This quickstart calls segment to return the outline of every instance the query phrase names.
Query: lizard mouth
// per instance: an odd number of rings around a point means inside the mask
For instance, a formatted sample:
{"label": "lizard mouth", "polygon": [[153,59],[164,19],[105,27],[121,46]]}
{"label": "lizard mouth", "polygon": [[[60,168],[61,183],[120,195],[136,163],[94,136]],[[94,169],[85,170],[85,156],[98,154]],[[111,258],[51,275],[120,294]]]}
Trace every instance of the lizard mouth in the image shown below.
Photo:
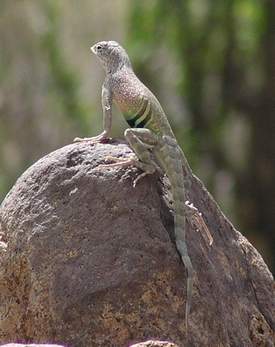
{"label": "lizard mouth", "polygon": [[97,54],[96,47],[95,46],[97,45],[92,45],[94,46],[90,47],[91,51],[95,54]]}

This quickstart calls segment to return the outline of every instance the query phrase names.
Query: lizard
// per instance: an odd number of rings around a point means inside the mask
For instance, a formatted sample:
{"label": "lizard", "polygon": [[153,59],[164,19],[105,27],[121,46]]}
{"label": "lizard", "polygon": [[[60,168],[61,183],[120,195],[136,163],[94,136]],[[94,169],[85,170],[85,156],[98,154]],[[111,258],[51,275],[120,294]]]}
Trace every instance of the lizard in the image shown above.
{"label": "lizard", "polygon": [[187,294],[185,312],[185,326],[187,335],[194,277],[194,269],[188,253],[186,241],[186,217],[190,220],[192,225],[205,230],[211,244],[213,240],[201,215],[195,206],[186,200],[186,189],[190,188],[192,171],[183,152],[176,139],[165,113],[156,97],[138,78],[134,72],[128,55],[124,48],[115,41],[101,41],[91,47],[92,52],[96,55],[105,70],[106,76],[102,88],[103,132],[97,136],[89,138],[76,138],[75,141],[85,141],[100,142],[110,138],[110,134],[112,122],[112,106],[113,100],[122,113],[131,128],[126,129],[124,133],[126,139],[136,156],[132,158],[116,162],[108,165],[134,165],[144,171],[134,181],[134,187],[139,179],[157,171],[166,174],[170,183],[174,206],[174,229],[176,246],[187,272]]}

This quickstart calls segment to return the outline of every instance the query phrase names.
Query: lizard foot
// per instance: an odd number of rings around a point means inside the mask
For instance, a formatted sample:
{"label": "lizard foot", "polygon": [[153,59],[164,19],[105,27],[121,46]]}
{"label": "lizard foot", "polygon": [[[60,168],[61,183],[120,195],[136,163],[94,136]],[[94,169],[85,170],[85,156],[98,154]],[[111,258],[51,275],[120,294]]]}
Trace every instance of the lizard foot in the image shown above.
{"label": "lizard foot", "polygon": [[138,175],[133,182],[133,187],[137,187],[136,186],[139,180],[145,177],[145,176],[153,174],[158,168],[153,164],[144,163],[140,161],[137,161],[135,164],[135,166],[139,168],[144,171],[144,172]]}
{"label": "lizard foot", "polygon": [[189,220],[190,218],[191,223],[196,229],[204,232],[207,237],[210,246],[211,246],[213,242],[213,238],[202,216],[202,215],[196,207],[191,203],[187,200],[185,203],[186,209],[186,214],[188,218]]}
{"label": "lizard foot", "polygon": [[126,159],[123,159],[111,156],[107,156],[106,158],[105,156],[105,161],[112,161],[111,163],[101,164],[97,167],[103,167],[110,168],[119,166],[121,167],[125,167],[134,166],[142,170],[143,172],[136,177],[133,182],[133,187],[137,187],[136,186],[139,180],[148,175],[152,174],[156,171],[160,170],[156,165],[152,164],[144,163],[139,160],[134,156]]}
{"label": "lizard foot", "polygon": [[105,159],[105,161],[112,161],[112,163],[108,164],[109,163],[104,164],[100,164],[99,167],[117,167],[115,166],[127,167],[133,165],[135,165],[137,161],[138,160],[134,157],[126,159],[123,159],[111,156],[107,156]]}
{"label": "lizard foot", "polygon": [[134,179],[133,183],[133,187],[135,188],[139,180],[141,179],[149,174],[151,174],[151,172],[143,172],[143,173],[139,175]]}
{"label": "lizard foot", "polygon": [[97,136],[92,137],[88,137],[82,138],[77,137],[72,141],[75,142],[89,142],[93,143],[102,142],[107,142],[109,139],[106,132],[103,132]]}

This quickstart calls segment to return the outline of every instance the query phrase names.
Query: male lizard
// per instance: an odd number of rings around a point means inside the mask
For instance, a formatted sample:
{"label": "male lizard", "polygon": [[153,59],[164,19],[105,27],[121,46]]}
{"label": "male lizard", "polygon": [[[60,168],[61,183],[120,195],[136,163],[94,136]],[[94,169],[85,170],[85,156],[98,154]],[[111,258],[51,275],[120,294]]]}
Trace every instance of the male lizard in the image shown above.
{"label": "male lizard", "polygon": [[186,247],[186,217],[194,225],[205,230],[211,245],[212,239],[201,215],[195,207],[186,200],[185,191],[190,186],[192,173],[184,154],[179,146],[164,112],[159,102],[155,96],[137,77],[134,72],[129,58],[125,50],[116,41],[101,41],[91,47],[92,52],[98,57],[106,72],[106,77],[102,89],[103,124],[104,131],[99,135],[91,138],[76,138],[75,141],[101,141],[110,137],[112,118],[112,102],[114,101],[122,112],[126,120],[132,129],[126,129],[124,135],[130,146],[136,154],[135,158],[110,165],[128,165],[132,164],[138,167],[143,171],[134,182],[134,187],[140,178],[153,173],[157,170],[166,174],[170,182],[172,195],[174,202],[174,225],[176,246],[187,271],[187,294],[185,315],[186,333],[188,326],[188,320],[191,304],[194,270]]}

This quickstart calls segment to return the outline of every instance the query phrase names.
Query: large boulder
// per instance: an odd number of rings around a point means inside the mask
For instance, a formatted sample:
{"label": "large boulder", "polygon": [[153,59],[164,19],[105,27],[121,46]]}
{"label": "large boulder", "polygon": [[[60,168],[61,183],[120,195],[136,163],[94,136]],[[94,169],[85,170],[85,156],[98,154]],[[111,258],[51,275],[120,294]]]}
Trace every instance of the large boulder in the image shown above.
{"label": "large boulder", "polygon": [[65,347],[60,345],[46,344],[24,344],[14,343],[10,343],[8,344],[3,345],[0,347]]}
{"label": "large boulder", "polygon": [[198,179],[194,176],[188,197],[202,213],[214,239],[213,246],[209,246],[202,234],[194,230],[188,224],[187,233],[188,248],[196,273],[188,337],[185,330],[184,318],[186,295],[186,273],[173,241],[173,219],[166,186],[156,175],[145,177],[133,188],[133,180],[140,172],[135,168],[108,167],[99,165],[108,163],[107,156],[126,158],[133,154],[128,146],[118,141],[105,144],[76,143],[60,149],[39,160],[21,176],[3,202],[0,209],[0,314],[0,344],[14,341],[44,343],[48,342],[76,346],[124,346],[151,339],[172,341],[180,346],[196,346],[272,346],[274,327],[274,284],[271,274],[259,254],[239,232],[235,230]]}

